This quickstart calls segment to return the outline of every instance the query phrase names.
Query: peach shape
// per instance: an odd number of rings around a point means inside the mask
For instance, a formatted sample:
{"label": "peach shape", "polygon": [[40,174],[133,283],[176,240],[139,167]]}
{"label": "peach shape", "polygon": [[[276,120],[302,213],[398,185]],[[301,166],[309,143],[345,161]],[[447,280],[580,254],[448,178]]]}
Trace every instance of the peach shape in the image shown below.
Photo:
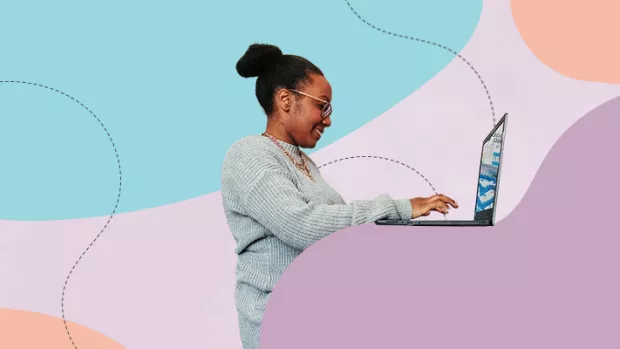
{"label": "peach shape", "polygon": [[511,0],[511,6],[513,18],[523,40],[537,58],[552,69],[566,76],[577,79],[597,82],[620,83],[620,46],[618,38],[620,34],[620,22],[618,18],[620,11],[620,1],[614,0]]}
{"label": "peach shape", "polygon": [[[23,349],[29,349],[42,348],[51,349],[60,348],[65,349],[74,347],[70,341],[65,329],[65,326],[61,318],[30,311],[11,309],[0,309],[0,348]],[[73,340],[77,348],[106,349],[119,349],[125,347],[113,340],[98,332],[81,325],[68,321],[67,324]]]}

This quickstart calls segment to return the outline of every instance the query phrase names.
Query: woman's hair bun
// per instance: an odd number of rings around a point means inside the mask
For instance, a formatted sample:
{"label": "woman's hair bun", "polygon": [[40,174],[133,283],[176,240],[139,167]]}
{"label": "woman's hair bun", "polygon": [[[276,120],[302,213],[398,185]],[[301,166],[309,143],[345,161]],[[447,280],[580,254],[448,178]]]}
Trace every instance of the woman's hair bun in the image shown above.
{"label": "woman's hair bun", "polygon": [[283,54],[281,50],[277,46],[266,44],[260,44],[256,43],[251,45],[239,60],[236,65],[236,69],[239,74],[240,75],[245,78],[259,76],[273,66]]}

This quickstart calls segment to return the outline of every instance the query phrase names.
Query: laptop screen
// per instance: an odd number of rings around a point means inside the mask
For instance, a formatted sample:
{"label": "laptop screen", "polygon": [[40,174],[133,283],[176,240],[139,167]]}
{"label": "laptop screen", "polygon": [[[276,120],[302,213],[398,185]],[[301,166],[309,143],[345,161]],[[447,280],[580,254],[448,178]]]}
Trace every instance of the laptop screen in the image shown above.
{"label": "laptop screen", "polygon": [[498,177],[498,173],[501,159],[500,154],[503,148],[502,146],[505,124],[503,119],[500,125],[498,125],[493,134],[488,137],[483,144],[477,191],[475,210],[476,219],[492,219],[493,214],[493,210],[496,204],[495,200]]}

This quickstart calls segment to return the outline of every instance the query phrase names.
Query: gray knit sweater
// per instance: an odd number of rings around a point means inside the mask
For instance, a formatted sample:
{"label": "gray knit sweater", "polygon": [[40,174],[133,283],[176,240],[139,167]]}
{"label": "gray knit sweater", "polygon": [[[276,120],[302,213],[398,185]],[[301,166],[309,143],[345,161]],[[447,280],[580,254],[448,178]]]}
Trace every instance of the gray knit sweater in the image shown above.
{"label": "gray knit sweater", "polygon": [[[227,153],[223,162],[221,187],[225,215],[237,245],[235,251],[238,255],[236,270],[237,281],[235,294],[241,338],[244,349],[255,349],[259,347],[260,327],[267,300],[281,274],[294,259],[307,247],[330,234],[351,226],[370,223],[383,218],[396,218],[411,219],[412,211],[409,199],[395,200],[386,195],[381,195],[373,200],[345,203],[341,196],[323,180],[314,162],[306,158],[315,182],[311,180],[295,166],[282,150],[266,137],[257,135],[245,137],[233,144]],[[299,162],[301,153],[299,148],[290,144],[279,142]]]}

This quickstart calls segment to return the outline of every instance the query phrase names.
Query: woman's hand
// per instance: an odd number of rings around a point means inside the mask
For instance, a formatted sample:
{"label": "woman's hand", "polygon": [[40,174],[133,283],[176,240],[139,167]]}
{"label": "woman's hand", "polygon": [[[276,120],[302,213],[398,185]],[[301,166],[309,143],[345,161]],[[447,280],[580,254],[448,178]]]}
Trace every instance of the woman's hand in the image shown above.
{"label": "woman's hand", "polygon": [[413,218],[417,218],[421,216],[427,216],[433,211],[437,211],[444,214],[448,213],[451,206],[458,209],[458,204],[452,199],[442,194],[438,194],[427,198],[421,198],[421,197],[410,199],[413,214]]}

